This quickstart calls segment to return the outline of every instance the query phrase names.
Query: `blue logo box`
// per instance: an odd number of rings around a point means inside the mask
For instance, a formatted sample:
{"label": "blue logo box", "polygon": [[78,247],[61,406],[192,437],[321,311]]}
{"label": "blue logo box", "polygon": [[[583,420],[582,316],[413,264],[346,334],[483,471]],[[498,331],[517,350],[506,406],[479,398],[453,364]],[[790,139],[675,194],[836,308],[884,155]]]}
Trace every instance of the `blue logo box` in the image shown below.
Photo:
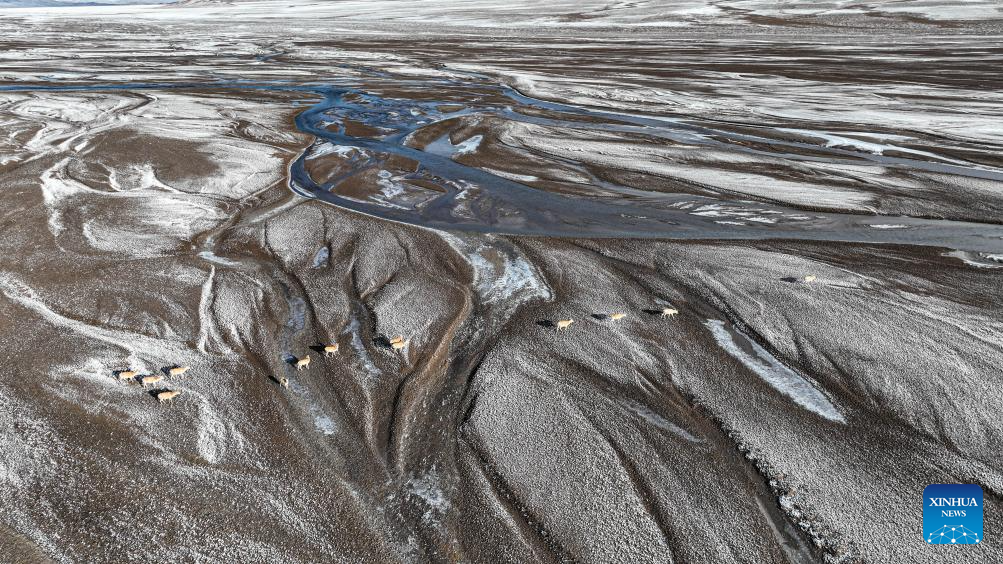
{"label": "blue logo box", "polygon": [[983,540],[983,491],[980,486],[972,484],[933,484],[926,487],[923,494],[924,508],[923,513],[924,541],[930,544],[981,544]]}

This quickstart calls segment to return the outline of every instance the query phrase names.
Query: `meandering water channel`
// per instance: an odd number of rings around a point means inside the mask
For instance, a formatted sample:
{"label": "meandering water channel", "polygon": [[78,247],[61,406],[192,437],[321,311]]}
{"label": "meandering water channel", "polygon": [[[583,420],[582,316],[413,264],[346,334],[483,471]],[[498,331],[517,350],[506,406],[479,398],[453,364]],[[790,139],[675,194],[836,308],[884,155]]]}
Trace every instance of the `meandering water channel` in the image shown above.
{"label": "meandering water channel", "polygon": [[[406,97],[381,96],[359,86],[268,84],[237,82],[207,83],[127,83],[80,85],[0,85],[2,91],[80,91],[182,89],[197,90],[269,90],[299,92],[320,99],[296,116],[295,127],[319,140],[290,165],[289,186],[298,194],[376,217],[438,229],[540,236],[618,238],[757,240],[775,239],[935,246],[970,252],[1003,253],[1003,225],[921,218],[810,211],[759,201],[640,190],[593,179],[618,197],[596,197],[558,193],[535,188],[484,169],[459,163],[440,151],[422,150],[406,144],[411,134],[445,120],[469,114],[490,115],[531,124],[634,133],[702,146],[763,155],[767,154],[753,145],[768,145],[774,158],[897,167],[1003,181],[1003,171],[981,166],[900,158],[742,134],[672,118],[657,118],[591,109],[534,99],[506,86],[439,78],[424,85],[431,92],[450,92],[450,99],[411,99]],[[353,148],[364,156],[355,158],[357,167],[374,167],[394,156],[418,164],[410,176],[438,187],[434,194],[415,206],[348,197],[337,192],[338,184],[352,175],[352,171],[322,182],[311,177],[307,164],[323,147]],[[771,217],[771,221],[721,221],[721,210],[751,209]],[[350,120],[382,132],[374,136],[351,135],[337,124]],[[423,84],[410,80],[401,84],[413,88]],[[694,206],[704,206],[708,213],[693,213]],[[812,154],[797,153],[810,149]]]}

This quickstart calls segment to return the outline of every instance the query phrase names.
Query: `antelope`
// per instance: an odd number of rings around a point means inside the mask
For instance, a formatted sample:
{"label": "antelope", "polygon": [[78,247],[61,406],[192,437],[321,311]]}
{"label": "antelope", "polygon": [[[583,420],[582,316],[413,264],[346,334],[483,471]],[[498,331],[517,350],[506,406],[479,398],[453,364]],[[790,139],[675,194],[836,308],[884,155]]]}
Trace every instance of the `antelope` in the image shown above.
{"label": "antelope", "polygon": [[625,317],[627,315],[624,313],[613,313],[608,316],[611,320],[616,321],[617,321]]}
{"label": "antelope", "polygon": [[145,386],[149,384],[155,384],[161,382],[163,379],[163,377],[158,375],[151,375],[149,376],[144,376],[141,380],[142,385]]}
{"label": "antelope", "polygon": [[398,335],[390,340],[390,344],[393,345],[397,344],[402,343],[405,341],[403,337],[404,336]]}
{"label": "antelope", "polygon": [[570,327],[574,323],[574,319],[568,319],[566,320],[558,320],[556,323],[556,331],[559,332],[563,329]]}
{"label": "antelope", "polygon": [[340,345],[337,343],[325,346],[323,350],[325,356],[329,357],[335,354],[339,351]]}
{"label": "antelope", "polygon": [[677,315],[679,313],[677,309],[667,307],[662,309],[661,314],[662,317],[669,317]]}
{"label": "antelope", "polygon": [[401,350],[408,346],[410,341],[408,340],[403,340],[401,337],[401,340],[391,342],[391,345],[394,350],[397,351]]}
{"label": "antelope", "polygon": [[169,391],[164,391],[157,394],[157,399],[162,403],[166,402],[173,399],[181,393],[180,391],[176,391],[168,390]]}
{"label": "antelope", "polygon": [[817,277],[814,275],[807,275],[809,276],[805,276],[803,280],[807,284],[809,284],[816,281]]}
{"label": "antelope", "polygon": [[279,378],[279,383],[284,387],[288,389],[289,387],[289,382],[288,378],[284,377]]}
{"label": "antelope", "polygon": [[188,366],[182,366],[180,367],[174,367],[169,370],[169,376],[174,377],[181,376],[191,368]]}
{"label": "antelope", "polygon": [[120,371],[117,375],[117,379],[120,381],[130,380],[134,378],[138,375],[137,371],[127,370],[129,371]]}
{"label": "antelope", "polygon": [[296,363],[296,370],[302,370],[308,368],[311,360],[309,354],[303,358],[298,360]]}

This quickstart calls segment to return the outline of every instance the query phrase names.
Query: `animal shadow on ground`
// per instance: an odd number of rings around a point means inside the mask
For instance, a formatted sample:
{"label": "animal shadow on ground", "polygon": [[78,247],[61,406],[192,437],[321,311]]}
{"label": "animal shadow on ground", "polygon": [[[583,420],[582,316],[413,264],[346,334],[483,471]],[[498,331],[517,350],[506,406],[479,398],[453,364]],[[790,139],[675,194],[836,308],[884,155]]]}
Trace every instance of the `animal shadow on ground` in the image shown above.
{"label": "animal shadow on ground", "polygon": [[536,324],[542,327],[549,328],[554,328],[557,326],[555,322],[551,320],[540,320],[536,322]]}
{"label": "animal shadow on ground", "polygon": [[780,280],[784,282],[791,283],[796,283],[799,281],[798,278],[794,277],[784,277],[780,279]]}
{"label": "animal shadow on ground", "polygon": [[610,316],[606,314],[596,313],[591,315],[591,317],[597,320],[606,320],[610,319]]}
{"label": "animal shadow on ground", "polygon": [[373,338],[373,344],[379,347],[388,349],[392,348],[391,338],[385,335],[381,334]]}
{"label": "animal shadow on ground", "polygon": [[282,385],[281,379],[277,376],[275,375],[270,375],[269,378],[273,383],[280,385]]}
{"label": "animal shadow on ground", "polygon": [[285,362],[291,366],[295,367],[299,359],[295,356],[291,354],[285,353],[282,357]]}
{"label": "animal shadow on ground", "polygon": [[324,354],[325,352],[325,345],[321,344],[317,344],[319,345],[315,345],[308,347],[311,350],[319,354]]}
{"label": "animal shadow on ground", "polygon": [[662,310],[656,309],[644,309],[643,312],[650,315],[662,315]]}

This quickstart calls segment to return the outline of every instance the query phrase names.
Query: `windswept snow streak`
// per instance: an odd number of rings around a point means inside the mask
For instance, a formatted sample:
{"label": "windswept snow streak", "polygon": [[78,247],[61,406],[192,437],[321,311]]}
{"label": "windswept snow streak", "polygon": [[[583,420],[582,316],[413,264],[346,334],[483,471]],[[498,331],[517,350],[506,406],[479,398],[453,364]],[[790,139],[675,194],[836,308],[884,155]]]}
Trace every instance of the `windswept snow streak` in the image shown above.
{"label": "windswept snow streak", "polygon": [[32,288],[9,273],[0,273],[0,291],[9,299],[33,311],[48,322],[63,329],[125,349],[130,352],[142,351],[142,356],[162,359],[176,357],[185,349],[182,343],[149,337],[142,334],[105,328],[68,317],[54,310],[43,301]]}

